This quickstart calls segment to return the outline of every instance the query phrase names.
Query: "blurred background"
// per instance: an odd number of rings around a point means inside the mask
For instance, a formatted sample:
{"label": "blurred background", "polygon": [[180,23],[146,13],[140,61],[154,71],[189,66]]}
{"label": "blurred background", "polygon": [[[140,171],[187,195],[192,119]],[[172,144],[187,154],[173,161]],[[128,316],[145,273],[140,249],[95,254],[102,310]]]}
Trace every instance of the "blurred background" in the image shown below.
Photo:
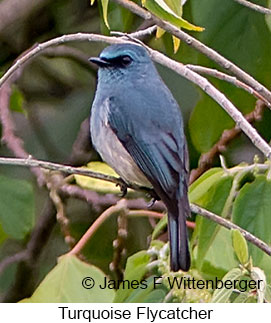
{"label": "blurred background", "polygon": [[[68,163],[78,166],[99,158],[92,149],[87,137],[88,119],[96,85],[96,69],[87,61],[88,57],[98,55],[106,44],[99,43],[76,42],[48,49],[44,54],[33,59],[23,70],[22,74],[12,89],[12,98],[10,106],[18,137],[23,139],[25,150],[35,158],[62,163]],[[89,0],[1,0],[0,5],[0,75],[4,73],[16,58],[33,45],[64,34],[80,32],[110,34],[102,19],[100,3],[96,1],[92,7]],[[192,34],[237,64],[269,88],[271,84],[271,40],[268,22],[264,17],[229,0],[222,5],[220,0],[189,0],[184,8],[184,17],[195,24],[205,27],[205,32]],[[220,137],[224,129],[232,128],[234,124],[221,108],[192,84],[168,69],[158,66],[158,70],[180,105],[184,118],[189,145],[191,170],[197,167],[200,154],[208,152]],[[87,259],[108,274],[113,251],[112,242],[115,238],[117,229],[116,218],[112,217],[96,233],[84,254]],[[52,231],[36,263],[37,269],[25,280],[31,280],[28,285],[26,294],[33,290],[50,269],[55,265],[58,256],[68,250],[58,225],[54,225]],[[101,209],[74,198],[64,200],[73,238],[78,239],[100,213]],[[159,40],[153,36],[146,38],[146,44],[184,63],[196,64],[220,68],[182,42],[178,53],[174,55],[171,36],[166,34]],[[48,209],[48,191],[38,186],[36,178],[28,169],[1,166],[0,175],[12,179],[26,180],[33,187],[36,222]],[[111,29],[115,31],[130,32],[146,27],[144,21],[110,1],[108,18]],[[147,247],[152,227],[148,220],[144,218],[129,219],[127,245],[127,255]],[[231,166],[244,161],[251,162],[258,151],[242,134],[230,143],[225,153],[227,165]],[[244,114],[254,110],[256,98],[235,87],[217,80],[209,79],[230,98]],[[29,240],[30,232],[22,239],[6,236],[2,236],[0,248],[0,260],[23,249]],[[13,264],[0,275],[0,295],[5,296],[18,276],[17,265]],[[271,114],[265,110],[263,119],[255,124],[260,133],[269,141],[271,134],[270,128]],[[79,150],[74,146],[81,126],[84,121],[83,128],[84,140]],[[4,144],[0,144],[0,156],[14,156]],[[22,294],[9,297],[13,301],[26,296]],[[212,165],[220,165],[217,157]],[[258,1],[259,4],[265,5],[267,1]]]}

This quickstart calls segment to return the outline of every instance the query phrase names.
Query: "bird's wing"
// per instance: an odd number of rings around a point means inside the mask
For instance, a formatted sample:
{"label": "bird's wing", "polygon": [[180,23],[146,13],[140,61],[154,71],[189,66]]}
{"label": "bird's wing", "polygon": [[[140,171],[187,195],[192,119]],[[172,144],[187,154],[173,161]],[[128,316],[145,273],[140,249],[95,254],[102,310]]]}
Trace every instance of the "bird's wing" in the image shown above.
{"label": "bird's wing", "polygon": [[[151,183],[158,194],[163,200],[169,201],[177,198],[177,192],[181,195],[186,195],[187,191],[188,163],[188,156],[186,146],[185,138],[182,130],[180,130],[181,124],[177,122],[173,123],[164,122],[163,115],[160,117],[149,118],[143,114],[140,115],[140,111],[135,111],[137,107],[134,107],[133,111],[129,111],[121,106],[121,102],[118,102],[116,98],[111,98],[108,119],[109,125],[137,165]],[[176,117],[172,116],[172,120],[176,121]]]}

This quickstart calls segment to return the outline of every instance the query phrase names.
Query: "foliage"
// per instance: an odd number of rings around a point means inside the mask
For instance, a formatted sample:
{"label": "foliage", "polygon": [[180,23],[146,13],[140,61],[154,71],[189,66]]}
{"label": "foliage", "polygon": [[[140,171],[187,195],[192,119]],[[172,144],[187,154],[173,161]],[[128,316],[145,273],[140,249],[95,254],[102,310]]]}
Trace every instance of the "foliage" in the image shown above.
{"label": "foliage", "polygon": [[[167,227],[166,217],[151,223],[144,211],[134,217],[124,208],[128,223],[121,225],[121,213],[114,212],[97,229],[79,255],[69,254],[67,243],[70,236],[78,241],[99,215],[119,198],[119,187],[104,181],[75,175],[46,186],[69,185],[74,189],[82,189],[85,195],[79,200],[77,194],[60,196],[60,202],[56,205],[59,224],[47,234],[48,242],[41,247],[43,252],[35,264],[38,269],[39,276],[30,275],[32,290],[26,295],[20,292],[11,300],[26,302],[239,302],[271,302],[271,257],[258,247],[247,241],[239,230],[229,230],[214,222],[194,213],[190,220],[195,223],[195,229],[189,229],[192,266],[188,273],[180,272],[176,273],[170,272],[168,243],[165,234]],[[62,48],[63,52],[54,50],[32,60],[24,69],[18,82],[12,86],[9,109],[16,125],[16,135],[22,138],[25,150],[35,157],[67,164],[71,163],[113,176],[118,176],[111,168],[100,161],[92,148],[74,145],[82,121],[87,118],[95,89],[96,75],[91,66],[86,67],[86,56],[96,56],[102,48],[102,44],[84,43]],[[188,0],[182,7],[179,0],[144,0],[141,4],[152,13],[180,28],[194,31],[193,36],[228,58],[269,88],[271,83],[271,52],[270,21],[260,14],[241,6],[234,1],[206,0]],[[271,198],[270,163],[261,156],[254,158],[256,148],[242,136],[233,140],[224,153],[229,168],[215,160],[212,167],[189,186],[190,201],[232,222],[271,246]],[[21,17],[22,23],[1,29],[0,45],[2,49],[0,55],[1,74],[12,64],[12,60],[36,42],[72,32],[85,31],[108,34],[110,29],[133,33],[141,24],[142,20],[113,2],[106,0],[88,2],[56,0],[48,2],[44,7],[30,11],[28,17]],[[0,259],[4,259],[26,248],[47,204],[47,194],[33,179],[29,172],[22,169],[0,166]],[[159,71],[180,104],[186,125],[191,168],[197,168],[200,154],[209,151],[225,130],[234,126],[234,122],[208,95],[172,72],[158,66]],[[218,69],[216,64],[159,27],[155,36],[146,40],[150,46],[183,63],[196,64]],[[235,104],[244,115],[255,108],[255,98],[248,93],[223,81],[210,78],[213,84]],[[241,288],[180,288],[175,282],[190,279],[197,283],[219,280],[233,282],[237,280],[262,282],[256,286]],[[15,263],[0,274],[0,295],[5,299],[16,278],[21,266]],[[261,120],[254,125],[267,141],[271,138],[270,126],[271,114],[266,109]],[[128,189],[127,201],[142,204],[142,194]],[[83,282],[88,277],[94,278],[95,286],[89,289]],[[0,156],[10,156],[4,144],[0,148]],[[106,280],[112,283],[103,289],[98,287]],[[119,273],[113,265],[117,253]],[[129,289],[122,284],[122,279],[128,284],[135,282]],[[263,6],[268,1],[256,1]],[[65,231],[67,221],[69,231]],[[76,159],[71,158],[75,151]]]}

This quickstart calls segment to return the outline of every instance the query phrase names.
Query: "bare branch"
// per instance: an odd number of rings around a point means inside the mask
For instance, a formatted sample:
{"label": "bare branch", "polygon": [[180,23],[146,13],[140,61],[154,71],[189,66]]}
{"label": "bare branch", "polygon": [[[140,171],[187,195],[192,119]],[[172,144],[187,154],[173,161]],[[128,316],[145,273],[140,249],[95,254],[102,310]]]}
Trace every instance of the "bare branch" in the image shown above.
{"label": "bare branch", "polygon": [[244,90],[255,97],[257,99],[259,99],[264,102],[266,106],[270,107],[271,105],[269,101],[267,100],[261,95],[251,87],[244,83],[238,80],[237,78],[221,72],[217,70],[210,68],[195,65],[187,64],[186,67],[200,74],[203,74],[208,75],[227,82],[232,84],[235,86]]}
{"label": "bare branch", "polygon": [[200,52],[230,72],[235,75],[241,80],[250,86],[256,91],[258,92],[270,102],[271,102],[271,92],[265,87],[244,71],[240,68],[214,50],[205,45],[199,41],[195,38],[187,34],[183,31],[168,22],[162,20],[139,6],[135,3],[129,0],[113,0],[113,1],[126,8],[135,14],[139,16],[145,20],[153,20],[155,24],[172,34],[183,41],[188,45],[192,47]]}
{"label": "bare branch", "polygon": [[[91,171],[85,168],[79,168],[50,162],[33,159],[30,155],[29,158],[24,159],[18,158],[12,158],[0,157],[0,164],[4,165],[8,165],[28,167],[40,167],[49,170],[62,172],[68,174],[75,174],[87,176],[97,179],[99,179],[114,183],[118,185],[122,185],[124,184],[121,178],[116,177],[104,174]],[[147,193],[151,191],[148,189],[135,184],[129,183],[127,187],[132,189],[141,191]]]}
{"label": "bare branch", "polygon": [[119,212],[122,210],[126,209],[126,200],[122,199],[117,204],[112,206],[103,212],[96,220],[87,231],[74,247],[68,254],[72,255],[76,255],[80,253],[86,244],[104,221],[110,216],[115,213]]}
{"label": "bare branch", "polygon": [[271,247],[267,244],[250,233],[237,225],[213,213],[196,205],[191,203],[190,205],[191,211],[204,217],[211,220],[224,227],[228,229],[236,229],[240,231],[242,233],[246,240],[250,242],[259,248],[263,251],[268,255],[271,256]]}
{"label": "bare branch", "polygon": [[267,8],[264,7],[250,2],[251,1],[241,0],[233,0],[235,1],[242,5],[251,9],[260,13],[270,15],[271,13],[271,9]]}

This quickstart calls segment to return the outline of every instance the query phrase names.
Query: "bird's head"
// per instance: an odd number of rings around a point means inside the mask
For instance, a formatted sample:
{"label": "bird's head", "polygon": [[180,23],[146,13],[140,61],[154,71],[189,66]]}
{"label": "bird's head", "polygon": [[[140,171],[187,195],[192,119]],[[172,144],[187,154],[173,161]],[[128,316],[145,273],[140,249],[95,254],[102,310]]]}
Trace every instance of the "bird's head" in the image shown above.
{"label": "bird's head", "polygon": [[116,44],[107,47],[102,51],[99,57],[92,57],[88,60],[99,66],[99,72],[100,76],[109,79],[124,78],[131,73],[135,75],[138,73],[145,73],[147,66],[153,65],[147,51],[144,47],[134,44]]}

